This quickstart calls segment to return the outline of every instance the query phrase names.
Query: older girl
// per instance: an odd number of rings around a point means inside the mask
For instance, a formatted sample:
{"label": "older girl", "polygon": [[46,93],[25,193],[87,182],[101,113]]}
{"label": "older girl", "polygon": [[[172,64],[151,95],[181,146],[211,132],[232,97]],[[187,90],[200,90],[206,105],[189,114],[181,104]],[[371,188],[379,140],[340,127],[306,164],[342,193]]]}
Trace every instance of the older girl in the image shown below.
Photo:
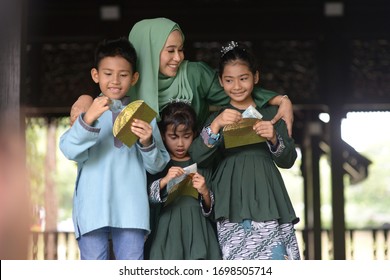
{"label": "older girl", "polygon": [[[244,48],[239,47],[237,43],[232,42],[222,49],[223,54],[220,60],[219,73],[219,80],[230,100],[229,105],[212,115],[203,129],[200,137],[194,141],[190,151],[192,158],[201,166],[207,166],[212,162],[218,162],[212,178],[211,188],[215,195],[215,217],[217,221],[218,237],[223,259],[233,260],[242,259],[300,259],[298,247],[293,224],[298,221],[281,175],[277,167],[284,168],[292,167],[297,157],[294,140],[288,136],[286,125],[283,121],[278,121],[274,126],[271,121],[277,112],[275,105],[264,108],[256,107],[254,86],[259,80],[259,73],[257,69],[255,58]],[[262,116],[262,120],[253,125],[253,129],[259,137],[257,143],[252,142],[235,147],[226,148],[224,140],[223,128],[228,125],[238,123],[242,118],[242,113],[250,106],[255,107]],[[216,156],[219,160],[215,161]]]}

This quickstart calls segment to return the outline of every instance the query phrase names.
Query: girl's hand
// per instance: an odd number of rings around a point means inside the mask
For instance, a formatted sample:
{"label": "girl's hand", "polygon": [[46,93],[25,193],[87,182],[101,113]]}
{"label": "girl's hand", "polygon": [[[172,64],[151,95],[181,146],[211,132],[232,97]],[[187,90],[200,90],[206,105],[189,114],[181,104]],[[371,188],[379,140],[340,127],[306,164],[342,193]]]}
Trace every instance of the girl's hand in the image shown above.
{"label": "girl's hand", "polygon": [[134,119],[131,126],[131,131],[139,138],[139,142],[140,142],[142,146],[147,147],[151,145],[152,143],[152,126],[148,123],[144,121],[138,119]]}
{"label": "girl's hand", "polygon": [[110,99],[108,97],[104,96],[100,96],[96,98],[95,98],[83,117],[84,122],[89,125],[93,125],[91,124],[98,119],[105,111],[109,110]]}
{"label": "girl's hand", "polygon": [[171,180],[184,174],[185,172],[183,168],[176,166],[172,166],[168,171],[166,176],[161,179],[160,183],[160,187],[161,189],[165,187],[168,183]]}
{"label": "girl's hand", "polygon": [[271,121],[259,121],[253,126],[253,130],[257,133],[256,134],[262,137],[267,139],[268,141],[272,142],[273,145],[275,145],[277,141],[276,136],[276,132],[273,125]]}
{"label": "girl's hand", "polygon": [[196,172],[193,176],[192,179],[193,186],[203,198],[203,206],[206,211],[210,211],[209,210],[211,206],[211,199],[209,190],[206,184],[205,179],[202,175]]}
{"label": "girl's hand", "polygon": [[242,118],[242,116],[240,112],[236,110],[232,109],[226,109],[214,119],[210,126],[211,129],[213,133],[217,134],[221,128],[229,124],[231,124],[239,122]]}
{"label": "girl's hand", "polygon": [[192,179],[193,187],[197,190],[199,194],[203,196],[208,195],[208,189],[206,184],[205,179],[202,175],[198,173],[194,173],[192,177]]}

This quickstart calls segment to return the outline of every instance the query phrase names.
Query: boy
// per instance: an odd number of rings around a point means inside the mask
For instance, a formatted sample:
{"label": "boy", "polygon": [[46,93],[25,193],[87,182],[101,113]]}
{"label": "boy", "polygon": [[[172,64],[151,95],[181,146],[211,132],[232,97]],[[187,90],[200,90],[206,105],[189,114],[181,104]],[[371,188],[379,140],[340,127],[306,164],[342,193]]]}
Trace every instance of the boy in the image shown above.
{"label": "boy", "polygon": [[[138,119],[133,120],[131,131],[140,139],[133,146],[128,147],[112,135],[113,124],[119,110],[129,103],[129,98],[125,95],[137,81],[139,76],[136,67],[137,58],[135,50],[130,42],[125,37],[114,40],[105,40],[98,45],[95,55],[95,67],[91,71],[92,78],[99,86],[102,93],[94,100],[91,106],[85,113],[81,114],[71,128],[62,135],[60,141],[60,149],[67,158],[78,162],[78,171],[73,202],[73,221],[80,251],[81,259],[109,259],[109,239],[112,239],[114,255],[116,259],[143,259],[143,252],[145,236],[150,232],[149,219],[149,211],[146,176],[146,171],[152,174],[162,171],[169,160],[169,155],[164,146],[155,119],[150,124]],[[113,103],[117,106],[119,101],[119,108],[113,109]]]}

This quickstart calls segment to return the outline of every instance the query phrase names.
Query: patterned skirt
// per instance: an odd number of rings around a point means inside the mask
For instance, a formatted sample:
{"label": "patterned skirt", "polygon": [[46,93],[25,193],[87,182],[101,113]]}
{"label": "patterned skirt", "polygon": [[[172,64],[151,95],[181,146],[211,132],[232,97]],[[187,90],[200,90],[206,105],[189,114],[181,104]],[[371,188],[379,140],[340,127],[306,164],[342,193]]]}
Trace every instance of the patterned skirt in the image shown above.
{"label": "patterned skirt", "polygon": [[228,219],[224,219],[217,222],[218,239],[224,260],[300,260],[300,254],[294,228],[292,223],[279,224],[276,220],[261,222],[246,220],[240,223],[231,223]]}

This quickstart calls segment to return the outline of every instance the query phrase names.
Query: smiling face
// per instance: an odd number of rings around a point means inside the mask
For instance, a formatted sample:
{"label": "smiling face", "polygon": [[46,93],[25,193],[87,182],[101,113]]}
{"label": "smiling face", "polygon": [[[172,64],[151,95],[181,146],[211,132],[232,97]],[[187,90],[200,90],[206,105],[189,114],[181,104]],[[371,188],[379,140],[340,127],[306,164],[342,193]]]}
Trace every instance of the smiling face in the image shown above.
{"label": "smiling face", "polygon": [[138,78],[138,72],[133,73],[132,67],[128,61],[124,58],[120,56],[109,56],[102,59],[99,64],[98,69],[94,68],[91,71],[91,75],[94,82],[99,83],[100,89],[104,95],[112,99],[120,99],[124,97],[131,87],[137,82]]}
{"label": "smiling face", "polygon": [[166,76],[171,77],[177,76],[176,75],[180,65],[184,59],[183,44],[183,38],[181,32],[178,30],[173,30],[168,37],[166,42],[160,54],[160,64],[159,69],[160,73]]}
{"label": "smiling face", "polygon": [[194,137],[194,133],[190,128],[186,128],[183,124],[178,125],[175,131],[173,123],[167,126],[167,127],[163,137],[166,147],[169,152],[172,159],[178,161],[183,161],[189,159],[188,150],[192,142]]}
{"label": "smiling face", "polygon": [[231,99],[230,103],[234,106],[241,109],[246,109],[249,105],[253,105],[254,103],[252,96],[253,87],[257,83],[259,79],[259,74],[257,70],[255,74],[252,73],[247,64],[238,60],[236,60],[225,64],[223,72],[219,80],[225,92]]}

